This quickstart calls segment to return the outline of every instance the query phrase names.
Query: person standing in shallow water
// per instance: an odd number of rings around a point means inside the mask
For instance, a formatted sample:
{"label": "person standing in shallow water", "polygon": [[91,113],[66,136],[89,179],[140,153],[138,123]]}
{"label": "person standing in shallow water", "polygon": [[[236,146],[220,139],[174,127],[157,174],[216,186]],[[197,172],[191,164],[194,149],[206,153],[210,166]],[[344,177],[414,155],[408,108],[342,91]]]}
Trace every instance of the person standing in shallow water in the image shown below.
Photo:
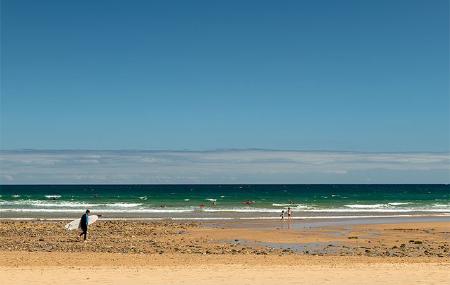
{"label": "person standing in shallow water", "polygon": [[88,240],[87,239],[87,235],[88,225],[90,210],[87,209],[85,213],[85,214],[82,215],[80,222],[80,228],[82,231],[79,236],[85,235],[84,236],[84,241]]}
{"label": "person standing in shallow water", "polygon": [[290,207],[288,207],[287,212],[288,220],[291,220],[292,215],[292,211]]}

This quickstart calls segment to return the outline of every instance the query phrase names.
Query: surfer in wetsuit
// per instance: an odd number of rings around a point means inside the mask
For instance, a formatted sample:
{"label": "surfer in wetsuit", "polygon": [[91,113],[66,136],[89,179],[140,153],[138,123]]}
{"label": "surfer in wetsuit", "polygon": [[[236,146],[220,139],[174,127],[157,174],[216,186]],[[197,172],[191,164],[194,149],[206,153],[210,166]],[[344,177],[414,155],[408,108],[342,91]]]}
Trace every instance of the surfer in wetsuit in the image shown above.
{"label": "surfer in wetsuit", "polygon": [[79,236],[85,235],[84,236],[84,240],[85,242],[87,238],[88,222],[90,212],[91,211],[87,209],[85,213],[85,214],[82,215],[80,222],[80,227],[82,231],[80,235]]}

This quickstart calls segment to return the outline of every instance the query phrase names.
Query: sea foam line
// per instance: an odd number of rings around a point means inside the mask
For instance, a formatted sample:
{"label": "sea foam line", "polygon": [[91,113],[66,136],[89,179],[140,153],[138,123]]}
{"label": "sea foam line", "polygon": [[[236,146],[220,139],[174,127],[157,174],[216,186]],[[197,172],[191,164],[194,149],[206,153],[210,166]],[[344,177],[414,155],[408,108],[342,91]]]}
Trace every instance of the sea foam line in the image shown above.
{"label": "sea foam line", "polygon": [[60,201],[55,201],[53,202],[45,200],[46,201],[38,200],[20,200],[18,201],[0,201],[0,206],[21,206],[44,207],[49,207],[47,208],[56,207],[61,208],[68,207],[66,208],[87,207],[106,207],[127,208],[131,208],[138,207],[144,205],[141,203],[128,203],[124,202],[102,203],[88,203],[82,202]]}
{"label": "sea foam line", "polygon": [[[105,213],[183,213],[194,212],[194,210],[186,209],[135,209],[131,210],[119,209],[91,209],[92,212]],[[12,209],[0,209],[0,212],[20,212],[41,213],[39,212],[48,213],[56,212],[59,213],[82,213],[87,209],[49,209],[47,208],[43,209],[17,208]]]}
{"label": "sea foam line", "polygon": [[[280,209],[252,208],[214,209],[184,208],[180,209],[172,208],[163,208],[159,209],[151,208],[139,208],[135,209],[127,207],[118,209],[104,208],[94,208],[96,207],[90,209],[93,211],[105,213],[185,213],[200,212],[209,213],[256,213],[280,213]],[[416,208],[402,209],[389,209],[383,208],[385,209],[307,209],[294,211],[294,215],[296,213],[330,213],[419,213],[423,212],[428,213],[450,213],[450,208],[441,209],[437,208],[429,209]],[[45,212],[65,212],[69,213],[84,212],[86,208],[77,208],[19,208],[0,208],[0,212],[30,212],[34,213]]]}
{"label": "sea foam line", "polygon": [[[188,220],[206,220],[204,221],[212,220],[210,221],[217,220],[281,220],[278,216],[274,217],[169,217],[165,218],[157,217],[143,217],[135,218],[131,217],[127,218],[119,217],[113,217],[107,218],[103,217],[99,220],[112,221],[136,221],[173,220],[177,221]],[[413,214],[391,215],[373,215],[351,216],[302,216],[292,217],[292,220],[309,220],[332,219],[359,219],[382,218],[401,218],[440,217],[450,217],[450,213],[445,213],[441,214]],[[7,218],[1,217],[0,220],[25,220],[48,221],[69,221],[75,219],[72,217],[48,218],[19,217],[11,217]]]}

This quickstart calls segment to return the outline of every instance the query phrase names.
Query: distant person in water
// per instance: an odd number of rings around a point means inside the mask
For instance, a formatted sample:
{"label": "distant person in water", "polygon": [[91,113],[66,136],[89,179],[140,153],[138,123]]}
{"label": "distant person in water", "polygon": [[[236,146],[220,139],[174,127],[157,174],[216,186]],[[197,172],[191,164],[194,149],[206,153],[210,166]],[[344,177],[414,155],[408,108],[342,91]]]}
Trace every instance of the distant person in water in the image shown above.
{"label": "distant person in water", "polygon": [[283,209],[280,216],[282,221],[283,219],[284,221],[285,212]]}

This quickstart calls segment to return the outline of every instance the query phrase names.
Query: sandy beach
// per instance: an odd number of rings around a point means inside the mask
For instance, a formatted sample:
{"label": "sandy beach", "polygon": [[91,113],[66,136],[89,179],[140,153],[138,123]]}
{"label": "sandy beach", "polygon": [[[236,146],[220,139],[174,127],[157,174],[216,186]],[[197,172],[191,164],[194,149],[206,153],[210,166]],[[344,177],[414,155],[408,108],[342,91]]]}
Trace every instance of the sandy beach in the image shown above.
{"label": "sandy beach", "polygon": [[303,221],[284,222],[274,221],[226,221],[201,223],[164,221],[153,222],[143,221],[99,221],[90,228],[89,242],[84,243],[78,237],[76,231],[69,232],[64,229],[65,221],[0,221],[0,284],[53,284],[64,280],[64,284],[165,284],[297,284],[301,283],[314,284],[447,284],[450,270],[450,222],[415,222],[376,224],[317,224],[310,226]]}
{"label": "sandy beach", "polygon": [[420,259],[376,258],[360,257],[268,256],[235,256],[171,255],[151,255],[143,256],[103,253],[48,253],[2,252],[0,271],[0,280],[2,284],[163,284],[448,284],[450,265],[449,259],[444,260],[432,258]]}

